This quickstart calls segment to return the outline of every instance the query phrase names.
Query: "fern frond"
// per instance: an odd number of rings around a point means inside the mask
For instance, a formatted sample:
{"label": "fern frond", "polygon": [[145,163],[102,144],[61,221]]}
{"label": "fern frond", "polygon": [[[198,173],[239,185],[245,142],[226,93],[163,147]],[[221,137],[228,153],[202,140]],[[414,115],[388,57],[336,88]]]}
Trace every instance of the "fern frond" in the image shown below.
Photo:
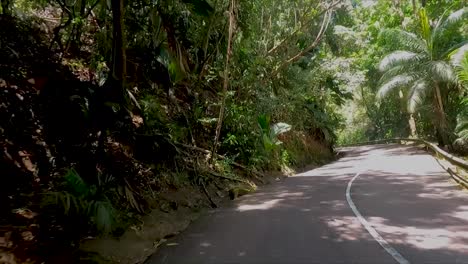
{"label": "fern frond", "polygon": [[67,172],[64,177],[67,187],[73,195],[80,196],[86,196],[88,193],[89,189],[87,185],[83,179],[78,173],[75,169],[71,168]]}
{"label": "fern frond", "polygon": [[80,199],[76,197],[68,192],[64,191],[60,192],[48,192],[46,195],[46,200],[48,205],[54,205],[59,207],[63,209],[63,213],[66,215],[79,214],[82,212],[82,208],[80,205]]}

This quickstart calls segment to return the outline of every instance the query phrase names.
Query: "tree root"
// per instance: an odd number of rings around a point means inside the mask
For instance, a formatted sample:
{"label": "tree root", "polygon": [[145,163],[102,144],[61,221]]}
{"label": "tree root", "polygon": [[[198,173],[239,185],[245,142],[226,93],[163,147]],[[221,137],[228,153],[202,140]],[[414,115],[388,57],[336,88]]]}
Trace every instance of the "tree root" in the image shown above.
{"label": "tree root", "polygon": [[205,184],[202,181],[201,186],[204,193],[207,197],[210,203],[210,206],[213,208],[218,208],[217,204],[214,202],[209,193],[207,189],[206,188]]}

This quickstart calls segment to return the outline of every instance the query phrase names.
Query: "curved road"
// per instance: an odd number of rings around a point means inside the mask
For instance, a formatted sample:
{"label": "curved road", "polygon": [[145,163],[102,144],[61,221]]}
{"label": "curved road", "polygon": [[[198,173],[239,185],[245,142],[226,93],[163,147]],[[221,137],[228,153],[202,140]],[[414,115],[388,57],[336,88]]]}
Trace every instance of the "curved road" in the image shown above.
{"label": "curved road", "polygon": [[216,210],[201,218],[175,240],[171,240],[149,259],[149,264],[166,263],[182,264],[189,263],[263,263],[267,264],[322,263],[445,263],[468,263],[468,193],[452,183],[448,174],[441,168],[433,157],[414,147],[395,145],[376,145],[345,149],[346,155],[338,161],[261,188],[258,192],[240,198],[230,207]]}

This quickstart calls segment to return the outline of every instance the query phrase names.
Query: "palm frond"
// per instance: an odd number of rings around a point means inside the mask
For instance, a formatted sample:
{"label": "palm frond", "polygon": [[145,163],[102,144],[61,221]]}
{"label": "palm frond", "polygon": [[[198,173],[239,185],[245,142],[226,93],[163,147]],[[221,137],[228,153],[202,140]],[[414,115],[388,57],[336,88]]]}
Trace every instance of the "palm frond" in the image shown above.
{"label": "palm frond", "polygon": [[429,63],[429,67],[431,75],[431,78],[436,81],[446,82],[449,83],[456,83],[457,81],[457,77],[454,71],[452,66],[448,63],[444,61],[435,61]]}
{"label": "palm frond", "polygon": [[396,66],[402,66],[406,65],[410,67],[411,67],[416,63],[420,62],[424,57],[417,53],[406,51],[396,51],[389,54],[382,59],[379,65],[379,70],[383,72],[392,68]]}
{"label": "palm frond", "polygon": [[433,29],[432,38],[435,41],[441,41],[439,37],[444,34],[445,31],[456,26],[462,21],[467,18],[468,11],[468,7],[464,7],[464,8],[458,10],[452,13],[444,20],[441,18]]}
{"label": "palm frond", "polygon": [[383,30],[381,34],[384,39],[386,43],[393,44],[400,49],[407,49],[414,52],[418,53],[422,52],[427,53],[428,51],[427,46],[423,39],[420,38],[416,35],[412,33],[405,31],[397,29],[387,29]]}
{"label": "palm frond", "polygon": [[392,90],[398,87],[404,86],[409,84],[415,80],[415,77],[410,75],[399,75],[394,77],[390,80],[382,85],[379,89],[377,93],[377,98],[380,99],[384,97]]}
{"label": "palm frond", "polygon": [[467,43],[455,50],[449,55],[451,64],[455,66],[459,66],[459,68],[462,64],[463,59],[466,57],[466,53],[468,52],[468,43]]}
{"label": "palm frond", "polygon": [[420,23],[421,31],[422,35],[426,42],[429,47],[429,50],[433,49],[432,48],[432,41],[430,40],[431,36],[431,30],[430,21],[426,11],[425,8],[421,8],[420,11]]}
{"label": "palm frond", "polygon": [[443,21],[438,28],[434,29],[437,31],[442,31],[452,26],[457,24],[463,20],[467,18],[468,12],[468,7],[464,7],[464,8],[458,10],[452,13],[444,20]]}
{"label": "palm frond", "polygon": [[464,109],[459,115],[457,118],[457,125],[455,129],[455,131],[457,134],[460,140],[464,141],[468,141],[468,98],[466,98],[462,101],[461,105]]}
{"label": "palm frond", "polygon": [[383,73],[380,79],[380,83],[384,83],[390,80],[396,76],[404,74],[407,72],[406,67],[399,65],[400,66],[396,66],[388,70]]}
{"label": "palm frond", "polygon": [[382,84],[387,82],[391,80],[396,76],[402,75],[409,76],[414,76],[416,80],[417,79],[416,77],[422,78],[426,71],[419,69],[427,64],[423,63],[420,63],[422,64],[414,65],[404,65],[406,64],[396,66],[385,71],[381,77],[380,79],[380,83]]}
{"label": "palm frond", "polygon": [[411,87],[408,100],[408,112],[410,113],[414,113],[418,105],[421,103],[426,91],[428,87],[427,83],[428,82],[423,79],[419,79],[421,80],[416,81],[414,85]]}
{"label": "palm frond", "polygon": [[457,67],[458,72],[458,76],[461,83],[465,84],[465,88],[467,88],[468,90],[468,52],[465,52],[463,58],[460,63],[460,65],[461,66]]}

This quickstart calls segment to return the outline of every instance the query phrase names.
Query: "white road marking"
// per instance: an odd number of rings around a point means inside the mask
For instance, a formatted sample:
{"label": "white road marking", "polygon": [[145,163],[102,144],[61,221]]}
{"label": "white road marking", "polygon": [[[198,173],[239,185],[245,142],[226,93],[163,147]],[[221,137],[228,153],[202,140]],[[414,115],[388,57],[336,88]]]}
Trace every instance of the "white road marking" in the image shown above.
{"label": "white road marking", "polygon": [[410,262],[406,259],[394,248],[380,235],[362,215],[357,208],[353,201],[351,197],[351,187],[354,180],[363,172],[359,172],[350,180],[347,186],[346,193],[346,198],[349,205],[356,216],[360,222],[374,239],[400,264],[410,264]]}

